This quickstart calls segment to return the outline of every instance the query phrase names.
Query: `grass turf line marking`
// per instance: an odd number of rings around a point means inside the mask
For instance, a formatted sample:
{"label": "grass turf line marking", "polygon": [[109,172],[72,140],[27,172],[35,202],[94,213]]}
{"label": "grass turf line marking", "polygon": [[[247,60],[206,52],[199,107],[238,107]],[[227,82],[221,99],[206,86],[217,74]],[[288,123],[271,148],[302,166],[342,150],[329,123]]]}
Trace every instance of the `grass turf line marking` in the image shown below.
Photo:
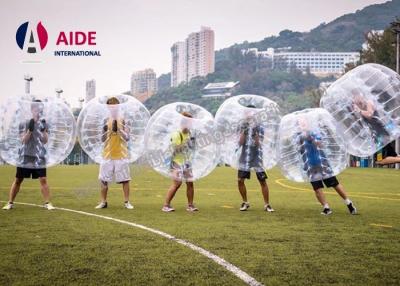
{"label": "grass turf line marking", "polygon": [[[313,190],[309,189],[302,188],[290,186],[280,182],[287,179],[278,179],[274,182],[281,186],[287,188],[299,191],[306,192],[310,192]],[[394,198],[388,198],[373,196],[359,195],[352,193],[351,194],[352,197],[356,197],[372,199],[395,201],[400,201],[400,199]],[[324,191],[324,193],[329,194],[336,194],[336,192],[326,191]]]}
{"label": "grass turf line marking", "polygon": [[235,207],[227,205],[224,205],[220,207],[225,208],[232,209]]}
{"label": "grass turf line marking", "polygon": [[389,228],[393,228],[394,227],[390,225],[378,224],[372,223],[369,225],[377,227]]}
{"label": "grass turf line marking", "polygon": [[[123,224],[153,233],[187,247],[200,254],[210,259],[230,272],[240,279],[248,285],[253,286],[263,286],[263,284],[259,282],[248,274],[239,268],[213,253],[205,249],[187,241],[182,239],[177,238],[165,232],[155,229],[139,224],[119,219],[87,212],[76,210],[64,208],[57,207],[54,209],[94,217],[104,219]],[[44,208],[42,205],[33,204],[29,203],[15,202],[16,204],[31,206]],[[5,201],[0,201],[4,203]]]}

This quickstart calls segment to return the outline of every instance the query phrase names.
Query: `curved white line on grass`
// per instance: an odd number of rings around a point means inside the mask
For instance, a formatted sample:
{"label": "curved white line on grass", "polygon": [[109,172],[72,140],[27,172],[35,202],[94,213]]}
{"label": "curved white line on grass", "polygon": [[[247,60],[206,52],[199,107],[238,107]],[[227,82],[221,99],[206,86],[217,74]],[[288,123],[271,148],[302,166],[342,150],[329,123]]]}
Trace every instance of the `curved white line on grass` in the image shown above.
{"label": "curved white line on grass", "polygon": [[[123,220],[110,217],[87,212],[76,210],[56,207],[57,210],[60,210],[99,218],[116,222],[138,228],[158,235],[180,244],[185,246],[197,252],[210,259],[232,273],[237,277],[247,284],[253,286],[263,286],[263,284],[259,282],[242,270],[234,265],[228,262],[222,258],[203,248],[189,242],[185,240],[174,237],[174,236],[159,230],[155,229],[139,224]],[[43,207],[42,205],[38,205],[29,203],[24,203],[20,202],[14,204],[29,205],[27,206]]]}

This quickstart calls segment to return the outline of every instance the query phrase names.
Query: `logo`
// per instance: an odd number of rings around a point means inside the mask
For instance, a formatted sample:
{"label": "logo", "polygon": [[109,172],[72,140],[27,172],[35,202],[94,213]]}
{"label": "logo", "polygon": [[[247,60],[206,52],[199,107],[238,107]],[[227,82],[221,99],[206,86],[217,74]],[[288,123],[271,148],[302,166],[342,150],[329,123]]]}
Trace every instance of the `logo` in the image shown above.
{"label": "logo", "polygon": [[19,48],[24,51],[26,50],[27,53],[36,53],[42,50],[46,47],[48,40],[48,34],[45,28],[41,22],[37,23],[35,30],[33,25],[28,22],[24,22],[17,30],[16,35],[16,41]]}

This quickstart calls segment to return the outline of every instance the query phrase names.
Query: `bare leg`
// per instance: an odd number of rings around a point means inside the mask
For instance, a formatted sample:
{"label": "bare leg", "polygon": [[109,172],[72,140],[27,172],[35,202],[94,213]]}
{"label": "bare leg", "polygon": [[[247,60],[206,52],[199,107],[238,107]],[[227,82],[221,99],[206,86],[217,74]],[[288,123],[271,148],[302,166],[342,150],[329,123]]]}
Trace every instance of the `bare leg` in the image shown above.
{"label": "bare leg", "polygon": [[264,203],[267,205],[269,205],[269,190],[268,186],[266,182],[266,180],[261,180],[263,181],[259,181],[261,188],[262,194],[264,199]]}
{"label": "bare leg", "polygon": [[129,181],[124,182],[122,183],[124,195],[124,200],[125,202],[129,201],[130,188]]}
{"label": "bare leg", "polygon": [[181,181],[176,181],[174,180],[169,189],[166,196],[165,203],[164,205],[167,206],[169,206],[171,202],[177,191],[181,185]]}
{"label": "bare leg", "polygon": [[11,187],[9,194],[9,202],[14,202],[15,199],[20,189],[20,187],[24,179],[22,178],[15,178],[15,179]]}
{"label": "bare leg", "polygon": [[321,205],[325,207],[327,205],[327,201],[326,200],[325,195],[322,190],[321,188],[319,189],[318,189],[314,191],[317,199],[320,203]]}
{"label": "bare leg", "polygon": [[186,182],[187,189],[187,193],[188,205],[193,205],[194,195],[194,186],[193,182]]}
{"label": "bare leg", "polygon": [[45,202],[49,202],[50,200],[50,192],[49,187],[47,183],[47,178],[45,177],[40,177],[39,180],[41,186],[41,190],[43,198]]}
{"label": "bare leg", "polygon": [[247,190],[245,184],[245,179],[243,178],[238,178],[238,188],[243,201],[243,202],[247,202]]}
{"label": "bare leg", "polygon": [[101,198],[102,202],[106,202],[107,200],[108,187],[108,183],[103,181],[101,181]]}
{"label": "bare leg", "polygon": [[338,184],[338,185],[334,187],[334,188],[339,195],[340,195],[343,200],[347,200],[348,198],[343,186],[340,184]]}

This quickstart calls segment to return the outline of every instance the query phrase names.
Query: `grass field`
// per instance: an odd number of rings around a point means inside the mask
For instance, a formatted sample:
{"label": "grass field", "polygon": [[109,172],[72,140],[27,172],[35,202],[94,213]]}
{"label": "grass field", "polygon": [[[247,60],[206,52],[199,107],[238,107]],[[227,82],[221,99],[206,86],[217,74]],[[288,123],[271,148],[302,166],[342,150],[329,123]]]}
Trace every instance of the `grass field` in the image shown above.
{"label": "grass field", "polygon": [[[186,190],[179,190],[173,202],[176,212],[167,214],[160,211],[169,181],[147,169],[134,169],[131,196],[135,209],[131,211],[122,208],[122,191],[119,186],[113,184],[109,194],[109,209],[94,210],[99,198],[97,176],[98,166],[59,166],[48,170],[49,181],[55,206],[90,212],[141,224],[163,231],[202,247],[232,263],[265,285],[400,285],[400,172],[392,169],[347,169],[339,177],[359,211],[359,215],[351,216],[342,201],[332,190],[327,191],[327,196],[334,213],[328,217],[320,215],[321,208],[308,184],[298,184],[285,180],[276,168],[270,171],[268,180],[271,192],[271,201],[276,213],[264,213],[261,195],[255,176],[247,183],[251,207],[248,212],[239,212],[240,198],[236,185],[235,171],[228,168],[217,168],[212,174],[196,183],[195,202],[201,211],[189,214],[185,210]],[[145,231],[111,221],[58,210],[48,211],[41,208],[17,204],[14,210],[0,212],[0,285],[227,285],[245,285],[241,280],[213,261],[175,242]],[[24,183],[16,202],[42,203],[37,181],[29,180]],[[11,167],[0,167],[0,200],[6,201],[15,170]]]}

